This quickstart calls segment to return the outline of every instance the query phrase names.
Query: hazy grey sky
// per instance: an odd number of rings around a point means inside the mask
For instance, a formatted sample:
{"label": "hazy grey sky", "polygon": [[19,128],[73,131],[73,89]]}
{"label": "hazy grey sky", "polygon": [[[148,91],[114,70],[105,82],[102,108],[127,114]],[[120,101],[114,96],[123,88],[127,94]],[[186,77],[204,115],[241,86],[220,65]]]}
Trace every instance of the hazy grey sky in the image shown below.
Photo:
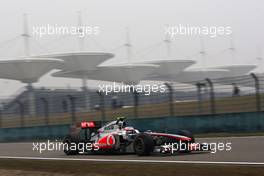
{"label": "hazy grey sky", "polygon": [[[263,22],[264,12],[264,3],[260,0],[183,0],[78,0],[7,0],[9,1],[0,0],[0,25],[1,29],[0,38],[0,58],[8,58],[22,54],[22,43],[11,45],[1,48],[1,42],[12,38],[20,34],[22,30],[22,13],[28,13],[30,26],[34,26],[50,24],[69,25],[75,25],[77,22],[77,16],[76,11],[82,11],[84,24],[100,26],[101,34],[92,39],[86,38],[87,49],[92,50],[99,48],[92,40],[96,40],[107,51],[125,42],[125,35],[124,28],[129,26],[131,39],[134,51],[138,51],[164,39],[164,25],[170,25],[187,24],[195,26],[232,26],[234,37],[234,44],[236,48],[236,59],[232,59],[228,53],[222,54],[216,54],[220,51],[229,47],[230,37],[225,36],[216,38],[204,37],[205,47],[207,52],[212,54],[207,60],[207,65],[225,65],[237,63],[257,63],[256,59],[256,46],[263,48],[264,42],[264,26]],[[175,51],[175,59],[183,59],[185,55],[189,56],[199,52],[200,46],[199,36],[178,36],[173,39],[174,44],[179,49]],[[73,38],[66,39],[60,43],[44,46],[52,37],[46,38],[36,38],[36,40],[48,50],[57,51],[63,51],[76,50],[77,46],[76,40]],[[65,86],[67,83],[74,87],[80,86],[79,80],[51,78],[45,75],[37,85],[54,86]],[[0,96],[4,96],[12,93],[22,85],[18,81],[0,80],[1,91]],[[32,43],[34,54],[47,51],[39,48],[36,44]],[[117,62],[123,58],[117,53]],[[182,51],[185,54],[179,54],[178,50]],[[142,58],[132,58],[139,61]]]}

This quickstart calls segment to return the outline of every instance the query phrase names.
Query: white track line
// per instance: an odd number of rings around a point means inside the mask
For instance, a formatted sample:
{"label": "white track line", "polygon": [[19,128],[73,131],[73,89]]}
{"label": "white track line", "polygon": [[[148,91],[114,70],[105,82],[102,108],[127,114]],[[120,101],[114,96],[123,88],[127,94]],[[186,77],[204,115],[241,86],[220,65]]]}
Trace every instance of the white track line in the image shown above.
{"label": "white track line", "polygon": [[143,163],[172,163],[191,164],[215,164],[240,165],[264,165],[264,163],[262,162],[227,162],[201,161],[175,161],[157,160],[138,160],[130,159],[132,160],[126,159],[90,159],[72,158],[52,158],[34,157],[20,157],[4,156],[0,156],[0,159],[14,159],[33,160],[47,160],[66,161],[84,161],[103,162],[124,162]]}

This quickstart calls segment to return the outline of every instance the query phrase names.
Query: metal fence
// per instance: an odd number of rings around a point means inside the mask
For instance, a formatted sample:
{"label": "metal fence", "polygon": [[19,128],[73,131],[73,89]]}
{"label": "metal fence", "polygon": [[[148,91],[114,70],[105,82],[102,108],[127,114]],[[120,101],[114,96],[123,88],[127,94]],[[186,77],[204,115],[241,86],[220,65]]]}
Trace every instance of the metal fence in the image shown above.
{"label": "metal fence", "polygon": [[0,114],[0,127],[4,128],[61,124],[68,124],[85,120],[96,120],[105,121],[110,120],[118,116],[125,116],[128,118],[141,118],[171,116],[181,116],[228,113],[245,112],[256,112],[264,110],[264,75],[252,74],[238,77],[215,79],[207,79],[194,82],[179,83],[171,82],[163,83],[166,89],[164,93],[152,93],[149,95],[135,91],[119,93],[111,93],[107,95],[97,90],[77,89],[36,88],[24,91],[8,100],[1,101],[2,103]]}

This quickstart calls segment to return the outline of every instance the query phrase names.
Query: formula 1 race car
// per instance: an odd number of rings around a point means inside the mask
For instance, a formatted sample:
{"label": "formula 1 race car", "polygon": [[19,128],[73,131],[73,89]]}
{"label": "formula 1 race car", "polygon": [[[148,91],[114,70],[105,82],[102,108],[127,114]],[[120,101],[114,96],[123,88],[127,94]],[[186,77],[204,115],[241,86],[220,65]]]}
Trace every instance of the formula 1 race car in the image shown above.
{"label": "formula 1 race car", "polygon": [[[142,132],[132,127],[127,126],[125,118],[122,117],[108,123],[101,127],[100,122],[83,122],[76,124],[71,127],[70,134],[63,139],[63,144],[68,146],[63,149],[66,155],[75,155],[81,153],[135,153],[140,156],[145,155],[149,155],[153,153],[167,153],[182,152],[201,151],[201,146],[204,144],[197,144],[191,132],[185,130],[181,130],[178,134],[174,134],[160,133],[150,131]],[[80,144],[83,144],[80,146],[90,146],[81,152],[80,153],[80,148],[76,147]]]}

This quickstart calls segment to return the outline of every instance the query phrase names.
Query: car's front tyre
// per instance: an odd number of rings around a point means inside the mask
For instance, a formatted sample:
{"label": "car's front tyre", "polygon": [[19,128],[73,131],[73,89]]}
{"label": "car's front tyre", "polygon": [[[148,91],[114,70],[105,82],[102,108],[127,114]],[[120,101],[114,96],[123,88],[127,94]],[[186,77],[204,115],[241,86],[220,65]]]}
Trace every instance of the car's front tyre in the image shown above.
{"label": "car's front tyre", "polygon": [[180,130],[178,134],[184,136],[191,138],[191,140],[187,142],[188,141],[181,141],[182,144],[185,145],[185,149],[184,150],[180,150],[181,153],[189,153],[191,152],[190,147],[188,147],[189,145],[195,143],[195,139],[193,135],[190,131],[184,130]]}
{"label": "car's front tyre", "polygon": [[133,148],[134,146],[134,152],[140,156],[144,156],[149,155],[153,152],[154,148],[154,142],[152,137],[148,134],[144,133],[141,133],[137,135],[134,141]]}

